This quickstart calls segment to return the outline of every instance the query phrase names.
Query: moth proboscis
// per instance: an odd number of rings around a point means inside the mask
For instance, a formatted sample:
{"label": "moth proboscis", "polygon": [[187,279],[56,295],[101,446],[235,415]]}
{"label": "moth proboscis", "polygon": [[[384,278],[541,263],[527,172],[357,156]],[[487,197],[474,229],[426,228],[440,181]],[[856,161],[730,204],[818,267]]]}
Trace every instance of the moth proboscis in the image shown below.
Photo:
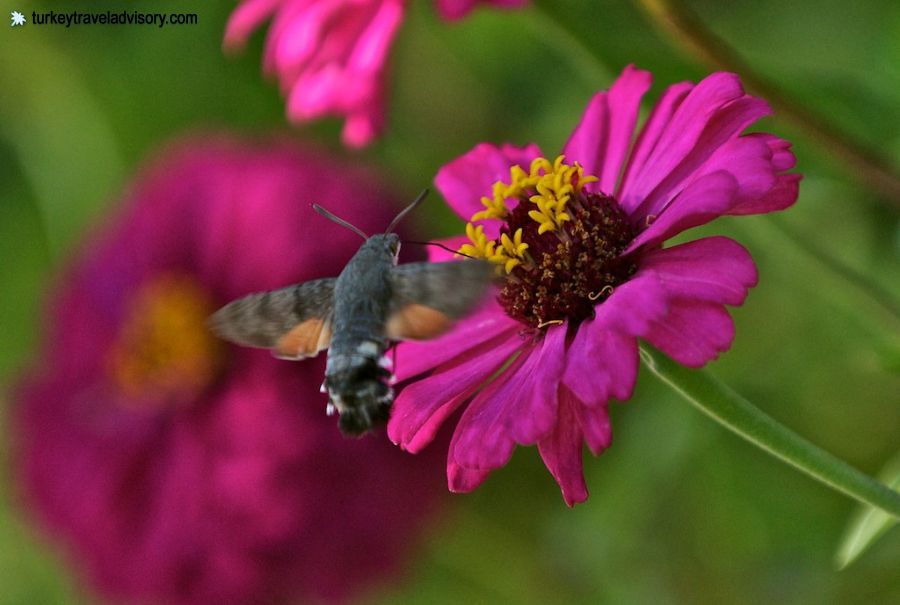
{"label": "moth proboscis", "polygon": [[438,263],[424,262],[397,264],[401,239],[392,231],[403,217],[424,200],[427,189],[396,216],[384,233],[368,236],[357,228],[314,204],[315,210],[360,235],[366,240],[337,277],[317,279],[271,291],[254,293],[227,304],[210,317],[210,327],[219,337],[238,344],[271,349],[277,357],[295,360],[313,357],[327,347],[328,351],[323,388],[329,396],[328,413],[339,412],[339,426],[344,433],[358,435],[387,420],[393,400],[391,362],[385,354],[392,341],[431,339],[448,330],[454,321],[473,309],[483,296],[493,274],[490,264],[482,259]]}

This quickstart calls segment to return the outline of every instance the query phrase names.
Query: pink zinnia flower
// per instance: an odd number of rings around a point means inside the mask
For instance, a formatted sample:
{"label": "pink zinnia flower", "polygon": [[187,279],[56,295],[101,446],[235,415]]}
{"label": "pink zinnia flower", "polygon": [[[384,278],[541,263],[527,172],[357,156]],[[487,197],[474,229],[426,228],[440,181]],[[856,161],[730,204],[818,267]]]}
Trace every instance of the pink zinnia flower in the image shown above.
{"label": "pink zinnia flower", "polygon": [[210,142],[189,141],[168,153],[136,183],[121,213],[82,251],[53,295],[42,351],[30,378],[18,387],[14,414],[17,464],[24,502],[98,589],[115,602],[183,604],[285,603],[302,598],[340,602],[395,570],[443,489],[428,477],[438,460],[416,462],[381,439],[346,440],[325,415],[326,398],[317,391],[325,372],[323,360],[292,363],[274,359],[268,352],[227,346],[205,330],[207,315],[221,304],[249,292],[337,273],[359,245],[358,236],[318,216],[308,206],[314,199],[372,232],[383,229],[394,213],[389,198],[369,175],[337,165],[320,155],[279,144],[257,149],[225,138]]}
{"label": "pink zinnia flower", "polygon": [[[638,368],[638,338],[644,339],[687,367],[701,367],[731,346],[734,326],[724,305],[740,305],[758,277],[750,254],[734,240],[716,236],[665,248],[662,243],[685,230],[723,215],[762,213],[786,208],[796,201],[800,175],[784,173],[796,164],[788,142],[766,133],[741,134],[746,127],[771,111],[763,100],[746,95],[736,75],[716,72],[696,85],[685,83],[669,86],[635,137],[641,98],[650,86],[651,74],[628,67],[608,91],[596,94],[558,159],[546,160],[534,144],[524,148],[483,144],[442,168],[435,181],[453,209],[469,222],[462,252],[496,262],[505,279],[496,299],[449,334],[434,342],[402,344],[398,352],[398,380],[431,373],[402,390],[388,427],[391,440],[416,453],[432,439],[440,423],[464,405],[450,445],[447,470],[451,491],[470,491],[510,458],[516,444],[535,445],[570,505],[588,498],[582,471],[582,443],[597,455],[611,444],[607,400],[625,400],[631,396]],[[465,238],[454,238],[456,248]]]}
{"label": "pink zinnia flower", "polygon": [[[243,0],[227,22],[224,44],[228,48],[241,48],[254,30],[267,20],[273,20],[265,44],[264,71],[278,76],[282,91],[287,99],[287,113],[290,119],[301,122],[329,115],[347,117],[342,136],[345,144],[352,147],[364,147],[383,130],[385,119],[385,80],[388,52],[406,11],[407,0]],[[446,19],[460,19],[481,2],[500,7],[521,7],[528,0],[437,0],[438,11]]]}

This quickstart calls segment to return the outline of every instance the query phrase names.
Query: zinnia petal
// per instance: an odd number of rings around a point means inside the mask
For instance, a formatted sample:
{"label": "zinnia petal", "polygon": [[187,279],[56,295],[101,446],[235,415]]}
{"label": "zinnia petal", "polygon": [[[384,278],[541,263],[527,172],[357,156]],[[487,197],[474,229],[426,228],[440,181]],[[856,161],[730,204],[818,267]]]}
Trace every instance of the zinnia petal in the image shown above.
{"label": "zinnia petal", "polygon": [[240,49],[245,43],[250,34],[275,12],[283,0],[244,0],[234,11],[230,16],[226,25],[224,37],[224,44],[227,49],[234,50]]}
{"label": "zinnia petal", "polygon": [[642,270],[652,270],[673,298],[686,298],[732,305],[742,305],[749,289],[756,285],[758,277],[757,271],[749,252],[742,246],[729,238],[718,236],[701,239],[669,248],[650,251],[642,259]]}
{"label": "zinnia petal", "polygon": [[557,404],[557,388],[564,361],[562,350],[566,331],[565,327],[555,327],[542,342],[524,351],[496,378],[476,396],[461,417],[451,442],[449,457],[456,463],[467,468],[486,470],[497,468],[505,464],[512,452],[515,443],[530,445],[536,442],[550,431],[555,420]]}
{"label": "zinnia petal", "polygon": [[639,361],[636,337],[608,328],[603,321],[591,320],[582,324],[567,352],[563,382],[578,399],[591,405],[603,404],[612,396],[623,402],[630,398],[636,379]]}
{"label": "zinnia petal", "polygon": [[440,424],[464,401],[473,394],[474,390],[498,370],[521,345],[516,335],[501,335],[478,346],[471,347],[464,357],[438,367],[435,375],[416,382],[401,391],[394,403],[388,430],[389,439],[403,448],[414,453],[419,451],[432,440]]}
{"label": "zinnia petal", "polygon": [[628,254],[643,246],[650,248],[690,228],[704,224],[728,212],[736,203],[737,181],[729,172],[718,171],[699,178],[690,185],[657,217],[653,218],[649,226],[633,240],[623,254]]}
{"label": "zinnia petal", "polygon": [[501,467],[509,460],[515,445],[500,423],[506,419],[503,410],[505,400],[500,398],[514,390],[507,386],[512,379],[516,387],[522,385],[525,375],[519,372],[524,363],[534,352],[533,348],[522,352],[511,364],[476,395],[460,418],[452,437],[448,452],[448,470],[451,465],[464,469],[488,471]]}
{"label": "zinnia petal", "polygon": [[609,417],[607,404],[589,405],[583,404],[576,406],[579,422],[587,445],[592,454],[599,455],[612,444],[612,429]]}
{"label": "zinnia petal", "polygon": [[676,299],[669,302],[669,312],[665,319],[655,323],[646,338],[653,345],[683,365],[694,368],[701,367],[729,348],[734,337],[734,324],[727,310],[720,304],[694,300]]}
{"label": "zinnia petal", "polygon": [[637,195],[625,198],[623,192],[629,188],[636,175],[646,164],[650,155],[655,151],[661,137],[666,130],[674,114],[686,97],[694,88],[694,84],[687,82],[682,82],[670,86],[666,89],[650,113],[645,123],[638,134],[621,180],[615,190],[616,197],[622,207],[626,212],[631,213],[641,200]]}
{"label": "zinnia petal", "polygon": [[589,103],[578,125],[562,151],[570,161],[578,161],[584,168],[586,173],[600,177],[599,181],[587,187],[608,193],[613,192],[631,144],[640,108],[640,101],[649,88],[652,80],[650,73],[628,65],[609,90],[597,93]]}
{"label": "zinnia petal", "polygon": [[658,142],[642,166],[636,167],[633,181],[621,191],[620,201],[631,215],[638,218],[660,214],[671,199],[678,195],[682,186],[716,149],[758,118],[771,112],[764,101],[745,95],[739,80],[735,74],[717,73],[706,78],[688,93],[660,135]]}
{"label": "zinnia petal", "polygon": [[472,469],[461,466],[452,461],[448,461],[447,467],[448,489],[453,492],[460,493],[465,493],[475,490],[487,478],[491,471],[487,470]]}
{"label": "zinnia petal", "polygon": [[490,300],[465,320],[458,323],[450,332],[430,341],[409,341],[398,344],[396,350],[396,379],[401,382],[434,368],[505,332],[510,332],[517,329],[517,323],[502,312],[495,300]]}
{"label": "zinnia petal", "polygon": [[519,8],[525,6],[529,0],[436,0],[437,9],[443,19],[450,20],[456,20],[464,17],[480,3],[489,4],[498,8]]}
{"label": "zinnia petal", "polygon": [[697,176],[721,170],[727,171],[734,176],[738,184],[736,204],[727,212],[731,214],[753,214],[785,209],[796,200],[796,189],[801,175],[780,173],[793,167],[796,161],[788,142],[765,133],[754,133],[735,138],[721,146],[710,158],[699,172]]}
{"label": "zinnia petal", "polygon": [[[498,181],[509,181],[511,166],[518,165],[527,170],[532,160],[540,155],[540,149],[534,144],[521,148],[510,145],[499,147],[489,144],[483,143],[443,167],[439,170],[434,182],[438,190],[442,193],[448,204],[463,220],[468,221],[476,213],[484,209],[480,198],[491,195],[493,184]],[[485,233],[491,238],[496,237],[499,230],[499,221],[484,221]]]}
{"label": "zinnia petal", "polygon": [[566,503],[570,507],[587,499],[588,493],[583,474],[582,455],[583,434],[576,409],[581,403],[561,388],[555,429],[538,442],[538,449],[546,466],[560,486]]}
{"label": "zinnia petal", "polygon": [[588,330],[612,329],[631,336],[644,336],[654,322],[665,315],[668,311],[666,291],[661,282],[651,270],[636,274],[633,278],[616,288],[607,300],[595,309],[595,318]]}

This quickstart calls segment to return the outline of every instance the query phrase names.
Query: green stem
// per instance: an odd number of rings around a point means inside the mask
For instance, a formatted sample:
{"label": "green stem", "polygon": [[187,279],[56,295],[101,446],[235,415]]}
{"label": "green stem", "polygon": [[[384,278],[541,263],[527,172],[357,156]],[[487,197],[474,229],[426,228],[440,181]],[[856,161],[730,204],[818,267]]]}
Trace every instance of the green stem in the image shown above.
{"label": "green stem", "polygon": [[808,106],[794,99],[784,90],[751,68],[741,56],[721,38],[707,28],[699,17],[682,2],[675,0],[636,0],[656,26],[669,34],[699,60],[714,68],[737,72],[747,87],[768,100],[776,110],[776,115],[793,123],[837,159],[836,165],[843,167],[861,184],[880,195],[896,209],[900,208],[900,177],[895,166],[880,153],[867,147],[844,132],[840,131],[824,119],[811,113]]}
{"label": "green stem", "polygon": [[765,451],[779,458],[827,485],[861,502],[881,509],[900,519],[900,494],[804,439],[763,412],[717,379],[708,370],[694,371],[683,367],[661,353],[646,346],[641,346],[641,357],[644,365],[662,381],[680,394],[690,403],[719,423]]}

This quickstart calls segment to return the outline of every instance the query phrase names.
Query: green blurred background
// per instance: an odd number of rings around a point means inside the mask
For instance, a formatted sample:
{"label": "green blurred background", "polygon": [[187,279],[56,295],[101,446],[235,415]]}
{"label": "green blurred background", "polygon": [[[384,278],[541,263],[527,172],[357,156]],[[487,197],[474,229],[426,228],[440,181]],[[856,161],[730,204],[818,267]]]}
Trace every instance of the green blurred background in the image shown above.
{"label": "green blurred background", "polygon": [[[614,446],[600,458],[585,459],[591,499],[570,511],[533,448],[519,449],[508,467],[496,472],[475,494],[452,497],[455,505],[422,542],[404,584],[375,589],[364,602],[495,603],[900,603],[900,532],[889,533],[850,568],[835,572],[833,555],[854,504],[724,431],[643,372],[633,400],[613,407]],[[190,132],[229,129],[255,136],[277,133],[317,140],[339,153],[337,120],[294,129],[286,125],[278,89],[260,75],[261,31],[242,55],[224,57],[220,41],[233,2],[37,2],[0,0],[0,15],[38,10],[196,11],[199,25],[165,28],[0,26],[0,379],[5,385],[34,354],[42,296],[68,252],[108,212],[140,162],[169,139]],[[897,211],[803,131],[775,118],[758,126],[792,140],[804,178],[799,203],[783,216],[718,220],[702,232],[729,234],[749,247],[762,277],[744,307],[734,310],[738,333],[734,346],[711,370],[776,418],[847,461],[873,474],[900,448],[900,352],[897,319],[803,248],[816,245],[900,299],[900,234]],[[538,2],[538,8],[519,12],[481,10],[455,25],[441,22],[428,0],[416,0],[391,54],[390,126],[384,139],[352,158],[378,166],[409,199],[430,183],[438,167],[481,141],[537,142],[551,155],[562,146],[593,91],[607,86],[624,65],[632,62],[655,73],[654,99],[667,83],[703,77],[710,70],[686,55],[631,2],[572,0]],[[894,0],[747,0],[728,2],[706,0],[689,3],[709,27],[736,48],[749,63],[810,109],[900,166],[900,5]],[[0,603],[92,603],[52,546],[36,536],[19,514],[5,464],[0,477]],[[459,232],[461,223],[435,202],[414,219],[424,238]],[[578,43],[596,58],[573,52]],[[785,237],[784,224],[801,239]]]}

